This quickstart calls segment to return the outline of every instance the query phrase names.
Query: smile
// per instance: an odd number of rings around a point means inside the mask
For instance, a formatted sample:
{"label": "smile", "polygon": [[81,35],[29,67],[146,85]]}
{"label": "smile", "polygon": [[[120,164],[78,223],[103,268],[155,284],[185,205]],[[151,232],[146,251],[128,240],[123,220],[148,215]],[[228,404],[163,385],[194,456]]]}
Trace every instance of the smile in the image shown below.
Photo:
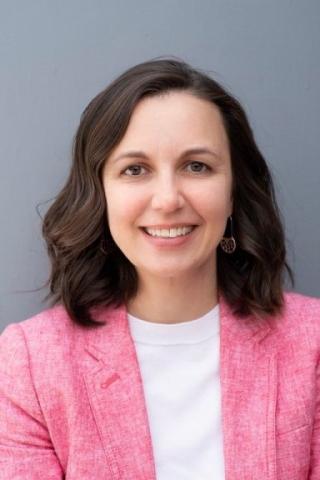
{"label": "smile", "polygon": [[165,229],[159,229],[153,228],[143,227],[143,230],[149,235],[153,237],[164,238],[174,238],[188,235],[188,234],[194,230],[196,226],[181,226],[181,227]]}

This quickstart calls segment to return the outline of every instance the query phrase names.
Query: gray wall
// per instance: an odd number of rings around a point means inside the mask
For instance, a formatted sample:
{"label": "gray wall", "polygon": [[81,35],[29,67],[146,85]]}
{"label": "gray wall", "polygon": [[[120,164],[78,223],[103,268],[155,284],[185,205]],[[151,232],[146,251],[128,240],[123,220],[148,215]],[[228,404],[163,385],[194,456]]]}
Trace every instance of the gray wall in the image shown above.
{"label": "gray wall", "polygon": [[[0,0],[0,56],[1,60],[0,91],[0,148],[1,170],[0,186],[1,262],[0,295],[0,329],[9,323],[25,319],[46,307],[41,301],[47,291],[25,292],[40,286],[47,278],[49,266],[40,232],[40,220],[36,212],[36,205],[53,197],[62,186],[69,168],[71,140],[79,121],[80,114],[89,100],[113,78],[129,66],[159,55],[172,54],[215,74],[217,79],[230,88],[243,103],[250,117],[258,143],[265,155],[275,176],[279,200],[285,220],[290,260],[296,275],[296,291],[320,297],[319,246],[320,235],[319,220],[319,120],[320,116],[319,81],[320,66],[319,43],[320,2],[316,0],[137,0],[90,0],[42,0]],[[41,212],[45,212],[47,205],[42,205]]]}

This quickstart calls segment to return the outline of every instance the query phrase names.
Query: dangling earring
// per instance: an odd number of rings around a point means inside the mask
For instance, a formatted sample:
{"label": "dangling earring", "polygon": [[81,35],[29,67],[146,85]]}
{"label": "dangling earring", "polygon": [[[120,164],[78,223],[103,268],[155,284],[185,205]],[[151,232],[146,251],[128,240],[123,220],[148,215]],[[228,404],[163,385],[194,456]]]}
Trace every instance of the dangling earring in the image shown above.
{"label": "dangling earring", "polygon": [[230,237],[226,237],[224,236],[220,242],[220,245],[223,251],[229,254],[232,254],[236,249],[236,243],[235,239],[233,235],[233,222],[231,214],[229,218],[230,224]]}

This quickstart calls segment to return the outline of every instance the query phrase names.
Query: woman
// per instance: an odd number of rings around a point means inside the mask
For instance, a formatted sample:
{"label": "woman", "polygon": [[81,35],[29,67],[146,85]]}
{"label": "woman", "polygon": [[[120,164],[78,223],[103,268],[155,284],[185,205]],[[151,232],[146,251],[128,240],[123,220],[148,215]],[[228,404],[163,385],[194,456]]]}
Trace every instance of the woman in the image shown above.
{"label": "woman", "polygon": [[23,322],[9,325],[0,337],[0,479],[139,479],[315,480],[320,478],[320,300],[283,291],[284,271],[292,275],[286,259],[284,236],[269,169],[259,151],[242,107],[227,91],[207,75],[176,59],[161,59],[138,64],[121,75],[89,104],[82,116],[75,140],[70,177],[44,218],[43,231],[52,265],[50,280],[51,308]]}

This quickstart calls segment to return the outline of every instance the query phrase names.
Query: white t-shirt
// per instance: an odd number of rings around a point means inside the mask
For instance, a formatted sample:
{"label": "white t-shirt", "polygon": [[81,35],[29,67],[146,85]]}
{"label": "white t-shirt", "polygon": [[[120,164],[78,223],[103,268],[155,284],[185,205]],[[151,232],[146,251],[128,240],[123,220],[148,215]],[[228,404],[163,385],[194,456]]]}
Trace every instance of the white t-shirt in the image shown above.
{"label": "white t-shirt", "polygon": [[175,324],[153,323],[128,315],[129,326],[136,350],[141,372],[152,440],[157,480],[224,480],[223,448],[221,414],[219,360],[219,304],[216,307],[200,318],[191,321]]}

